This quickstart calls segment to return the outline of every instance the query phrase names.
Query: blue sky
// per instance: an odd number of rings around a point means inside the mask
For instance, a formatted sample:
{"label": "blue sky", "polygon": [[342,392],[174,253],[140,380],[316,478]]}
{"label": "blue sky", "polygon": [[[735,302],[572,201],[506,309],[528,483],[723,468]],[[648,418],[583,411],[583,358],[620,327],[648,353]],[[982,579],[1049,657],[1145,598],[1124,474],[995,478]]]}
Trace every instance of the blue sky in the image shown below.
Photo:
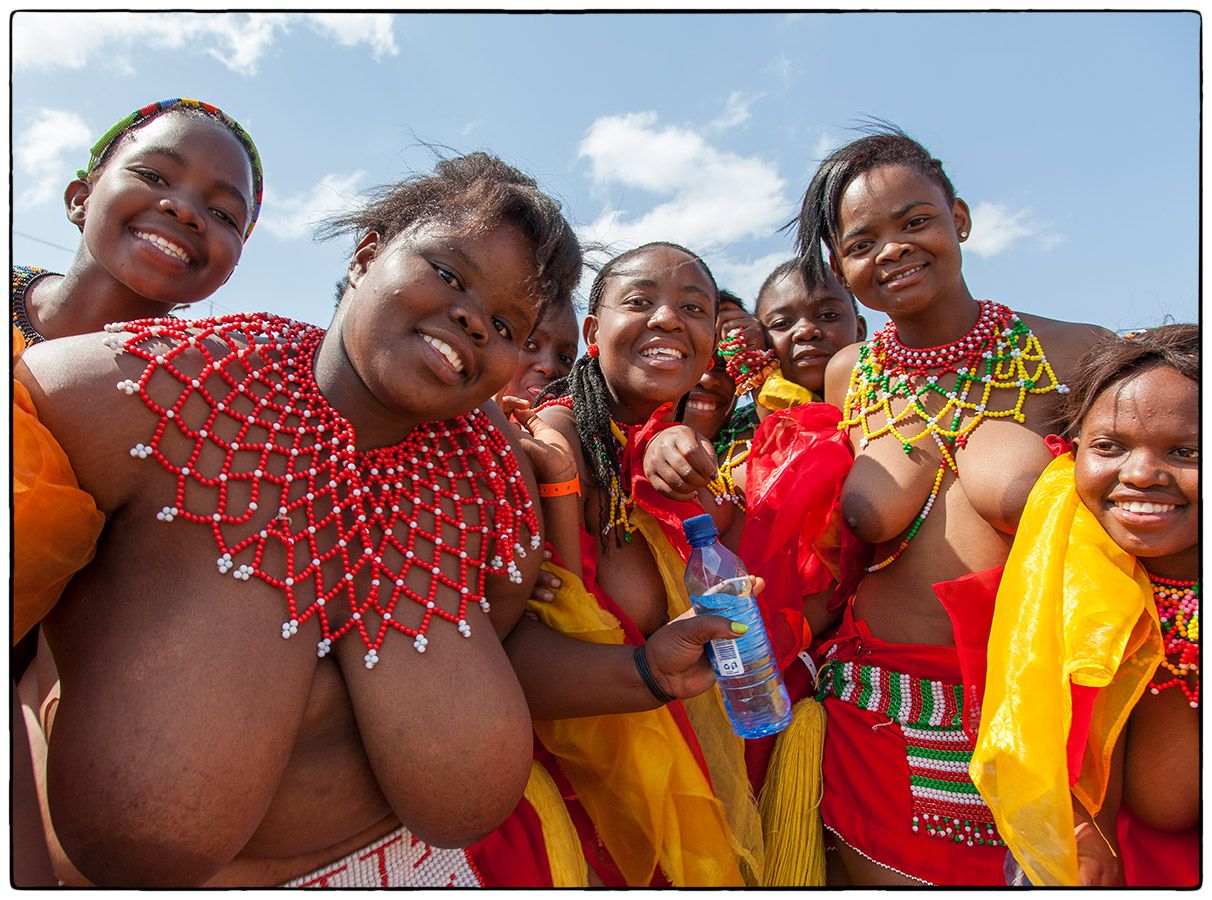
{"label": "blue sky", "polygon": [[972,236],[965,246],[965,275],[972,291],[1024,311],[1120,329],[1197,318],[1199,310],[1199,17],[1194,13],[1075,12],[1069,13],[458,14],[18,13],[12,20],[13,261],[65,270],[79,239],[63,213],[62,191],[98,136],[122,115],[152,100],[188,95],[217,104],[243,122],[266,163],[266,194],[262,217],[233,278],[199,313],[264,309],[326,326],[351,242],[315,243],[310,228],[318,218],[356,202],[358,191],[431,166],[429,142],[464,152],[486,148],[528,172],[560,199],[580,234],[625,248],[649,240],[673,240],[701,252],[721,283],[751,301],[765,275],[792,251],[792,236],[778,230],[791,217],[820,157],[855,135],[849,129],[862,115],[892,119],[938,155],[975,215]]}

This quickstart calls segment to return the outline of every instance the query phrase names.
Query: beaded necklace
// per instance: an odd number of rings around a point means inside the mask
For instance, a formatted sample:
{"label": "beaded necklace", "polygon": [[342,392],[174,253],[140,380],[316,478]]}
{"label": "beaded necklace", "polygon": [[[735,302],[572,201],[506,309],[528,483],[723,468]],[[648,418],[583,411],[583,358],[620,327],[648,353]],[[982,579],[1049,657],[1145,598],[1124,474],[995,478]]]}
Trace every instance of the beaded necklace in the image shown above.
{"label": "beaded necklace", "polygon": [[739,397],[746,393],[759,389],[768,376],[777,366],[777,361],[772,350],[748,350],[743,332],[738,329],[731,332],[718,346],[717,354],[725,360],[725,367],[729,376],[735,383],[735,395]]}
{"label": "beaded necklace", "polygon": [[753,433],[759,424],[755,406],[750,404],[734,410],[730,418],[713,443],[718,462],[716,477],[706,485],[715,499],[716,506],[730,501],[742,511],[746,510],[743,492],[736,486],[733,471],[747,460],[751,450]]}
{"label": "beaded necklace", "polygon": [[44,336],[36,330],[29,319],[25,301],[26,293],[33,282],[47,275],[57,274],[36,266],[14,265],[11,270],[11,316],[13,325],[17,327],[25,338],[27,345],[32,345],[47,340]]}
{"label": "beaded necklace", "polygon": [[[1187,581],[1166,579],[1149,574],[1163,635],[1166,654],[1149,684],[1150,692],[1155,695],[1174,686],[1180,687],[1192,708],[1199,707],[1199,647],[1200,589],[1199,580]],[[1164,668],[1172,676],[1167,680],[1159,683],[1158,678]]]}
{"label": "beaded necklace", "polygon": [[[386,634],[393,629],[412,638],[415,651],[425,652],[431,621],[446,620],[469,638],[468,604],[490,609],[483,588],[485,574],[507,574],[516,584],[523,580],[512,554],[524,555],[520,526],[528,528],[532,550],[540,545],[537,517],[507,439],[481,411],[415,427],[403,441],[391,447],[357,451],[353,426],[322,397],[311,366],[325,332],[314,326],[263,313],[194,320],[148,319],[105,327],[108,332],[130,332],[132,336],[107,338],[108,346],[148,361],[140,379],[118,382],[119,391],[137,395],[159,420],[152,438],[131,448],[132,457],[155,459],[176,478],[175,497],[156,516],[167,524],[179,519],[209,526],[219,551],[217,571],[244,583],[254,577],[284,592],[289,614],[281,635],[288,639],[313,615],[322,629],[316,653],[323,658],[339,638],[355,629],[366,647],[365,666],[373,669]],[[344,599],[351,615],[338,627],[331,627],[326,606]],[[165,400],[167,379],[176,379],[182,390]],[[159,372],[154,391],[148,385]]]}
{"label": "beaded necklace", "polygon": [[[867,568],[868,573],[879,571],[898,559],[916,534],[936,501],[947,469],[959,476],[954,456],[986,418],[1008,418],[1024,423],[1023,405],[1029,394],[1068,393],[1067,386],[1058,382],[1039,342],[1025,323],[1008,307],[988,300],[980,302],[980,318],[967,334],[953,343],[929,348],[909,348],[899,340],[895,324],[891,321],[860,349],[858,362],[851,374],[838,429],[861,426],[860,449],[871,441],[891,433],[908,455],[916,443],[929,435],[943,457],[929,496],[898,547],[887,558]],[[1015,393],[1016,399],[1012,408],[990,409],[994,391]],[[943,407],[933,414],[926,409],[926,399],[943,399]],[[947,389],[940,384],[940,376],[955,373],[955,384]],[[904,428],[910,422],[921,426],[916,434],[907,434]],[[894,398],[906,402],[898,414],[891,409]],[[868,418],[878,415],[879,425],[873,429]]]}

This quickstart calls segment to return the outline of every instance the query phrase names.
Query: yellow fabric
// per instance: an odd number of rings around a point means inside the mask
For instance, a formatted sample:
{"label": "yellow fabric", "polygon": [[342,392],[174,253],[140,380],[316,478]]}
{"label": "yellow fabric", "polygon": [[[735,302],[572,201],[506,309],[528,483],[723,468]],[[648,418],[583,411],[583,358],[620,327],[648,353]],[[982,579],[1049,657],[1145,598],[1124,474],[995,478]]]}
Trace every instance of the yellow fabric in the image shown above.
{"label": "yellow fabric", "polygon": [[776,369],[768,375],[759,392],[756,401],[768,409],[774,411],[815,402],[822,399],[811,391],[784,378],[780,369]]}
{"label": "yellow fabric", "polygon": [[[728,820],[730,841],[733,852],[740,861],[745,883],[754,886],[762,884],[764,855],[762,824],[744,758],[744,741],[730,725],[719,689],[712,689],[682,702],[708,767],[712,786]],[[631,522],[644,538],[658,568],[667,596],[667,616],[671,620],[691,609],[684,582],[685,563],[665,535],[656,519],[639,508],[632,510]]]}
{"label": "yellow fabric", "polygon": [[993,813],[1000,833],[1035,886],[1077,885],[1077,859],[1066,749],[1072,713],[1070,683],[1101,688],[1095,703],[1081,777],[1072,792],[1092,813],[1102,805],[1112,749],[1131,711],[1163,654],[1160,629],[1147,575],[1133,557],[1117,547],[1077,497],[1073,482],[1074,457],[1066,453],[1049,464],[1030,494],[999,586],[988,647],[988,666],[979,732],[969,772]]}
{"label": "yellow fabric", "polygon": [[588,887],[588,868],[578,835],[559,791],[551,777],[541,764],[535,760],[523,795],[539,818],[554,888]]}
{"label": "yellow fabric", "polygon": [[[760,872],[760,831],[755,804],[745,778],[742,747],[729,758],[708,762],[714,780],[706,779],[667,707],[649,711],[535,722],[535,730],[546,747],[555,755],[629,886],[648,887],[658,865],[673,885],[680,887],[745,886],[742,866],[756,878]],[[532,601],[528,607],[548,626],[568,636],[594,643],[623,644],[624,638],[620,622],[604,609],[571,571],[545,563],[563,581],[552,603]],[[730,773],[734,783],[745,786],[750,816],[726,808]],[[698,736],[706,759],[719,756],[720,744],[736,746],[741,738],[725,741],[706,727]],[[753,824],[741,833],[735,833],[731,820],[751,818]],[[714,703],[720,719],[725,717],[716,691]]]}
{"label": "yellow fabric", "polygon": [[791,724],[778,737],[769,764],[759,803],[765,838],[765,877],[762,885],[770,887],[825,886],[825,865],[822,818],[818,809],[823,795],[822,760],[826,719],[823,705],[811,696],[794,704]]}
{"label": "yellow fabric", "polygon": [[[71,577],[91,560],[105,519],[90,494],[80,489],[66,454],[40,420],[26,387],[13,378],[12,436],[13,544],[13,644],[20,640],[52,609]],[[13,327],[14,362],[26,345],[19,331]]]}

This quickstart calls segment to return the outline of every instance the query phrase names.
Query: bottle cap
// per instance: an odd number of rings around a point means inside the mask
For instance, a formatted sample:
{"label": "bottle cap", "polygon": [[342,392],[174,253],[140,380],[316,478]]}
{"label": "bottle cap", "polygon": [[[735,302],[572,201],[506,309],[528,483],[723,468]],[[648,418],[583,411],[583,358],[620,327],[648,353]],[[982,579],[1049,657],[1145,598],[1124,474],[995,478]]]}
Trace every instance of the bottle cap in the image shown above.
{"label": "bottle cap", "polygon": [[701,547],[709,545],[715,542],[718,532],[713,519],[708,513],[689,518],[683,521],[683,530],[688,541],[692,547]]}

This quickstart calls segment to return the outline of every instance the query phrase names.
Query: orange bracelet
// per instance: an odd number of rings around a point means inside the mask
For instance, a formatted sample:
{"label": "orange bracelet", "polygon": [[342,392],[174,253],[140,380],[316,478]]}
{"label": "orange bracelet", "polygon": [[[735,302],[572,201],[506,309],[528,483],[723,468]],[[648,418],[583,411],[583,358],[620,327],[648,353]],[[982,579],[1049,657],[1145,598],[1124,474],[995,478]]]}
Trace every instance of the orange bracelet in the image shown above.
{"label": "orange bracelet", "polygon": [[572,494],[581,495],[579,474],[565,482],[550,484],[539,484],[539,491],[540,497],[557,497]]}

